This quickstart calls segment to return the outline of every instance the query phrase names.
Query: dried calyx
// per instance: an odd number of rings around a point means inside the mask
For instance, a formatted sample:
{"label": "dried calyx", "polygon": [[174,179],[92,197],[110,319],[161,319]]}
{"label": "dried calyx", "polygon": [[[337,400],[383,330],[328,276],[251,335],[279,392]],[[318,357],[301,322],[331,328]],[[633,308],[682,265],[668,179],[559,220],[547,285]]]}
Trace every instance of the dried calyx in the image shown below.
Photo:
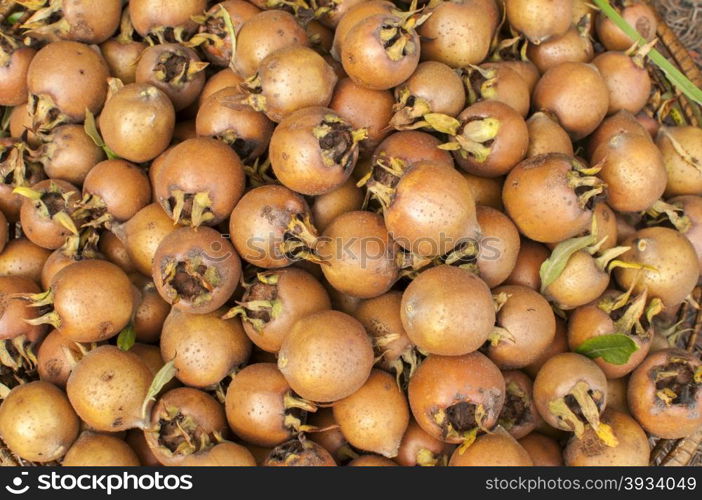
{"label": "dried calyx", "polygon": [[354,129],[345,121],[339,117],[333,114],[326,114],[320,124],[313,128],[313,135],[318,141],[321,149],[323,164],[328,167],[340,166],[346,171],[352,170],[354,163],[354,153],[357,151],[359,142],[367,138],[367,128]]}
{"label": "dried calyx", "polygon": [[426,99],[412,94],[409,89],[405,87],[401,87],[396,92],[396,97],[397,101],[393,107],[394,114],[389,123],[391,127],[397,130],[412,130],[430,126],[423,116],[433,112],[431,105]]}
{"label": "dried calyx", "polygon": [[211,209],[212,203],[208,192],[189,193],[179,189],[174,189],[170,191],[170,196],[167,201],[167,210],[174,222],[195,227],[214,219],[215,216]]}
{"label": "dried calyx", "polygon": [[686,214],[681,204],[673,204],[658,200],[645,212],[645,222],[650,226],[657,226],[670,227],[676,229],[682,233],[688,232],[692,226],[690,219]]}
{"label": "dried calyx", "polygon": [[11,57],[14,51],[22,47],[21,43],[17,40],[4,32],[0,32],[0,67],[5,67],[9,65],[11,60]]}
{"label": "dried calyx", "polygon": [[14,188],[13,193],[18,194],[31,200],[37,213],[42,217],[51,219],[57,222],[73,234],[78,234],[78,230],[72,217],[67,210],[70,204],[75,203],[72,199],[78,194],[74,191],[70,191],[64,192],[55,182],[50,182],[48,189],[44,191],[38,191],[25,186],[19,186]]}
{"label": "dried calyx", "polygon": [[28,99],[27,110],[32,122],[32,131],[39,134],[45,134],[60,125],[72,122],[71,118],[60,111],[51,97],[45,94],[37,95],[30,93]]}
{"label": "dried calyx", "polygon": [[236,316],[240,316],[243,322],[251,324],[257,332],[262,332],[267,324],[278,317],[282,311],[283,306],[282,302],[278,299],[278,287],[279,275],[274,272],[258,273],[253,283],[244,283],[245,291],[241,301],[224,315],[222,319],[229,319]]}
{"label": "dried calyx", "polygon": [[194,61],[186,55],[173,51],[165,51],[159,55],[154,70],[154,75],[157,80],[165,82],[174,87],[181,87],[195,78],[195,76],[207,67],[210,63],[199,61]]}
{"label": "dried calyx", "polygon": [[400,12],[394,9],[393,14],[395,19],[389,18],[382,24],[378,33],[379,39],[383,45],[388,58],[392,61],[401,61],[404,57],[413,55],[419,48],[415,43],[416,29],[420,26],[431,16],[431,12],[422,12],[424,9],[416,9],[416,1],[414,1],[408,12]]}
{"label": "dried calyx", "polygon": [[22,24],[21,28],[26,31],[25,33],[29,36],[51,41],[62,40],[72,29],[71,21],[64,17],[63,7],[64,0],[19,0],[16,2],[35,12]]}
{"label": "dried calyx", "polygon": [[495,68],[482,68],[473,64],[463,70],[463,79],[465,87],[467,91],[468,103],[472,104],[480,100],[487,100],[495,98],[496,94],[495,87],[498,81],[498,70]]}
{"label": "dried calyx", "polygon": [[224,440],[219,432],[215,431],[209,433],[205,432],[195,419],[188,415],[184,415],[178,407],[173,406],[166,408],[160,415],[154,431],[158,433],[158,443],[172,455],[179,456],[185,456],[205,450]]}
{"label": "dried calyx", "polygon": [[615,324],[615,333],[627,335],[644,339],[651,338],[653,334],[652,324],[653,318],[663,310],[663,303],[659,298],[655,297],[649,301],[646,288],[638,295],[632,296],[633,287],[618,296],[606,297],[598,302],[598,308],[608,314]]}
{"label": "dried calyx", "polygon": [[[481,348],[480,351],[486,353],[491,346],[494,347],[502,343],[508,342],[509,343],[514,343],[515,341],[514,335],[506,328],[495,325],[489,335],[485,343]],[[499,313],[512,295],[505,292],[501,292],[493,295],[493,301],[496,313]]]}
{"label": "dried calyx", "polygon": [[424,117],[432,129],[450,135],[450,141],[438,147],[442,150],[456,151],[465,159],[470,157],[477,162],[485,162],[492,151],[491,147],[501,128],[501,121],[492,117],[481,118],[477,117],[471,117],[463,123],[457,119],[444,114],[430,113]]}
{"label": "dried calyx", "polygon": [[512,381],[507,384],[506,389],[505,401],[498,423],[508,431],[513,428],[530,421],[532,417],[530,397],[517,383]]}
{"label": "dried calyx", "polygon": [[8,391],[18,385],[36,380],[38,377],[36,373],[37,365],[37,360],[34,350],[34,345],[23,335],[10,339],[0,340],[0,400],[4,399]]}
{"label": "dried calyx", "polygon": [[458,438],[463,441],[460,448],[462,450],[467,449],[476,439],[480,431],[488,432],[489,430],[485,425],[487,414],[485,407],[480,403],[476,404],[471,402],[462,401],[448,407],[435,410],[432,416],[435,423],[441,428],[442,436],[446,439],[454,439]]}
{"label": "dried calyx", "polygon": [[671,356],[666,364],[657,366],[652,370],[650,376],[655,384],[656,394],[656,403],[665,407],[675,406],[688,407],[693,407],[696,403],[697,393],[702,387],[702,366],[695,367],[691,365],[690,361],[683,357]]}
{"label": "dried calyx", "polygon": [[176,304],[183,299],[196,306],[203,304],[211,300],[213,291],[220,283],[222,278],[217,267],[206,263],[202,255],[190,255],[183,260],[173,257],[164,259],[161,266],[161,274],[165,292],[169,297],[171,304]]}
{"label": "dried calyx", "polygon": [[189,47],[196,47],[202,45],[205,50],[219,58],[233,62],[236,44],[236,36],[234,27],[229,13],[223,5],[219,4],[218,8],[213,11],[209,11],[202,15],[196,16],[191,19],[201,25],[199,33],[193,36],[185,45]]}
{"label": "dried calyx", "polygon": [[[252,164],[245,164],[243,168],[248,181],[253,188],[275,183],[275,178],[270,175],[271,164],[269,158],[265,157],[264,161],[257,157]],[[237,142],[242,140],[236,138],[234,144],[227,142],[227,138],[217,137],[217,138],[226,142],[238,153],[241,158],[246,158],[247,154],[240,153],[236,146]]]}
{"label": "dried calyx", "polygon": [[376,201],[381,205],[383,210],[387,210],[393,202],[395,195],[396,187],[407,170],[408,166],[403,160],[381,154],[372,167],[370,172],[357,183],[358,187],[366,187],[367,192],[366,205],[370,198]]}
{"label": "dried calyx", "polygon": [[577,438],[581,438],[588,424],[604,444],[611,447],[617,446],[618,442],[610,426],[600,421],[600,416],[605,404],[605,395],[602,391],[594,389],[584,380],[578,380],[564,396],[549,401],[548,406],[549,411],[573,431]]}
{"label": "dried calyx", "polygon": [[32,155],[24,141],[20,141],[9,145],[0,145],[0,174],[1,182],[6,185],[16,187],[27,187],[34,184],[42,178],[42,167],[31,159]]}

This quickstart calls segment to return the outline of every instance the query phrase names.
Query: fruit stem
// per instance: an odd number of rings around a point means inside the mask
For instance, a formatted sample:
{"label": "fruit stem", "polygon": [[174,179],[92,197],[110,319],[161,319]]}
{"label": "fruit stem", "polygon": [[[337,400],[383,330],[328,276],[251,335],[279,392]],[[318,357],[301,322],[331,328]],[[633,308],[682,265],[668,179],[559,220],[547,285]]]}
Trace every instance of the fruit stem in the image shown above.
{"label": "fruit stem", "polygon": [[682,233],[688,232],[691,228],[692,224],[689,218],[685,213],[683,208],[663,201],[664,200],[657,200],[645,213],[655,218],[665,215],[677,230]]}
{"label": "fruit stem", "polygon": [[594,259],[596,265],[599,270],[606,272],[611,272],[612,267],[607,268],[616,258],[630,250],[630,247],[626,246],[617,246],[604,251],[598,257]]}
{"label": "fruit stem", "polygon": [[13,299],[14,297],[30,301],[29,307],[42,307],[50,305],[53,305],[54,297],[54,291],[50,288],[46,292],[42,292],[35,294],[17,294],[16,296],[12,296]]}
{"label": "fruit stem", "polygon": [[52,325],[55,329],[59,329],[61,325],[61,320],[59,315],[57,311],[51,311],[41,316],[36,318],[30,319],[23,319],[28,324],[35,326],[46,324]]}
{"label": "fruit stem", "polygon": [[303,398],[296,396],[294,396],[292,392],[289,391],[284,394],[283,401],[284,407],[286,410],[295,408],[314,413],[317,411],[317,406],[312,402]]}
{"label": "fruit stem", "polygon": [[493,347],[498,345],[503,342],[509,342],[513,343],[516,341],[513,335],[506,328],[495,326],[492,330],[488,336],[488,340]]}

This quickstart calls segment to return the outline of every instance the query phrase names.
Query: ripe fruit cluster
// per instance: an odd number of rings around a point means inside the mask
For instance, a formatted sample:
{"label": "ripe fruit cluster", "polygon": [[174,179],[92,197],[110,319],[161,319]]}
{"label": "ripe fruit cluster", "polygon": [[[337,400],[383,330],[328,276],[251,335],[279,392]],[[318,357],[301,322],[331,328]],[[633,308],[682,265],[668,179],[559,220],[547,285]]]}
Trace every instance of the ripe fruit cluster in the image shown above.
{"label": "ripe fruit cluster", "polygon": [[[645,65],[648,47],[638,47],[585,0],[395,0],[223,0],[103,0],[41,1],[1,3],[0,11],[0,463],[86,465],[432,466],[437,465],[648,465],[650,437],[676,439],[689,436],[702,426],[702,363],[695,353],[672,348],[685,333],[677,311],[689,311],[702,264],[702,128],[673,124],[671,110]],[[614,2],[628,21],[652,41],[656,18],[645,2]]]}

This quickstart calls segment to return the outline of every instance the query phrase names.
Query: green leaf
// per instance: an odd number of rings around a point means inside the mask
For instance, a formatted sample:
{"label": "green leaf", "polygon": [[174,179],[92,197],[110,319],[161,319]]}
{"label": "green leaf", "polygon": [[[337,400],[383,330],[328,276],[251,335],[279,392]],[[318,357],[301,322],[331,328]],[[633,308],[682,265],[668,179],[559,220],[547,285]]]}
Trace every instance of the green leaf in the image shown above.
{"label": "green leaf", "polygon": [[156,398],[156,397],[166,384],[172,380],[177,371],[174,365],[175,360],[171,360],[160,369],[155,376],[149,388],[142,407],[142,414],[145,422],[148,422],[147,413],[150,402]]}
{"label": "green leaf", "polygon": [[126,351],[132,348],[135,343],[136,339],[136,333],[132,325],[130,324],[122,330],[119,334],[117,338],[117,345],[121,350]]}
{"label": "green leaf", "polygon": [[112,151],[105,143],[98,130],[94,115],[87,108],[86,111],[84,125],[84,129],[86,133],[98,147],[102,148],[109,160],[110,159],[119,159],[119,156]]}
{"label": "green leaf", "polygon": [[6,23],[9,25],[13,25],[17,23],[24,13],[23,11],[17,11],[6,18]]}
{"label": "green leaf", "polygon": [[632,354],[637,351],[639,347],[629,336],[622,334],[610,334],[597,336],[590,338],[581,344],[575,351],[576,352],[592,359],[600,358],[609,363],[616,365],[622,365],[628,362]]}
{"label": "green leaf", "polygon": [[569,239],[558,244],[553,250],[550,257],[542,263],[540,268],[541,288],[541,293],[559,277],[565,268],[571,256],[577,252],[595,243],[596,237],[592,234],[581,237]]}
{"label": "green leaf", "polygon": [[[681,72],[660,53],[657,50],[653,49],[649,52],[648,56],[663,72],[671,83],[689,98],[702,106],[702,91],[698,88]],[[648,43],[627,21],[623,19],[619,13],[611,6],[608,0],[594,0],[594,2],[600,9],[602,14],[606,16],[625,33],[631,38],[636,41],[639,46],[643,46]]]}

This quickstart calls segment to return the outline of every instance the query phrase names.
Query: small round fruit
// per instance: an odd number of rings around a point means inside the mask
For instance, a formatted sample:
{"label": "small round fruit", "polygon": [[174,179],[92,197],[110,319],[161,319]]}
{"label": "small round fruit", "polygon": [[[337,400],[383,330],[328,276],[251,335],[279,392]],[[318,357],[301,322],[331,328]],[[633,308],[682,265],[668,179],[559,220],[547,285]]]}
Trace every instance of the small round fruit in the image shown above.
{"label": "small round fruit", "polygon": [[412,418],[403,437],[395,460],[399,465],[408,467],[421,466],[434,466],[442,464],[447,459],[446,454],[452,447],[430,435],[419,426],[416,421]]}
{"label": "small round fruit", "polygon": [[534,466],[540,467],[549,466],[563,466],[563,459],[561,447],[556,440],[552,438],[537,432],[533,432],[528,435],[518,440],[519,444],[526,450],[534,463]]}
{"label": "small round fruit", "polygon": [[477,236],[479,231],[472,192],[469,184],[458,171],[444,164],[432,161],[421,161],[410,165],[400,160],[381,160],[374,168],[373,173],[367,185],[369,190],[380,202],[384,209],[385,224],[389,232],[398,244],[406,250],[421,257],[433,257],[447,254],[455,248],[460,250],[462,245],[471,243]]}
{"label": "small round fruit", "polygon": [[593,361],[581,355],[567,352],[555,355],[544,364],[539,371],[534,382],[533,395],[537,409],[545,422],[555,428],[573,432],[580,438],[585,432],[588,424],[595,430],[599,438],[609,446],[616,445],[616,440],[612,435],[610,427],[600,421],[600,416],[606,407],[607,393],[607,382],[603,372]]}
{"label": "small round fruit", "polygon": [[48,44],[37,52],[28,69],[27,79],[29,92],[37,98],[30,97],[41,104],[39,112],[34,115],[35,124],[47,125],[44,120],[51,120],[51,108],[57,109],[66,121],[77,123],[84,121],[86,109],[96,115],[102,108],[108,89],[107,81],[109,74],[107,66],[101,55],[87,45],[72,41],[57,41]]}
{"label": "small round fruit", "polygon": [[421,37],[422,59],[441,62],[455,68],[461,68],[473,64],[479,64],[486,58],[494,35],[500,21],[499,11],[494,1],[463,1],[442,2],[438,3],[430,10],[431,15],[418,30]]}
{"label": "small round fruit", "polygon": [[70,447],[78,436],[80,422],[64,393],[54,385],[43,381],[36,381],[17,386],[5,397],[0,407],[0,437],[10,450],[22,459],[35,462],[50,462],[60,459]]}
{"label": "small round fruit", "polygon": [[479,242],[479,252],[475,262],[481,278],[491,289],[501,284],[510,276],[516,265],[520,249],[520,239],[518,230],[512,221],[502,212],[491,207],[477,205],[476,210],[477,219],[481,230],[481,238]]}
{"label": "small round fruit", "polygon": [[661,152],[668,176],[668,180],[665,192],[666,197],[685,194],[702,194],[702,154],[702,128],[689,126],[677,126],[675,127],[661,127],[656,138],[656,143]]}
{"label": "small round fruit", "polygon": [[240,260],[233,247],[225,237],[216,230],[208,227],[200,228],[180,228],[167,235],[161,242],[154,256],[152,275],[156,287],[161,297],[175,308],[185,312],[205,314],[220,308],[229,300],[237,286],[241,275],[241,265]]}
{"label": "small round fruit", "polygon": [[607,142],[601,145],[596,149],[591,158],[592,164],[602,168],[598,175],[607,185],[607,204],[619,212],[638,212],[647,210],[662,196],[666,186],[667,177],[663,159],[657,147],[652,143],[648,137],[623,133],[614,136]]}
{"label": "small round fruit", "polygon": [[307,411],[317,411],[314,405],[295,396],[285,379],[274,363],[255,363],[244,368],[234,376],[227,390],[225,402],[226,416],[230,427],[235,434],[248,443],[264,447],[274,447],[294,437],[295,433],[299,431],[305,422]]}
{"label": "small round fruit", "polygon": [[280,48],[293,45],[309,46],[309,40],[305,31],[291,13],[281,10],[275,9],[273,10],[265,10],[249,18],[241,27],[237,35],[236,44],[236,52],[234,60],[234,68],[241,77],[248,78],[252,76],[258,71],[259,65],[266,56]]}
{"label": "small round fruit", "polygon": [[312,224],[309,206],[303,197],[284,186],[276,185],[263,185],[248,191],[237,204],[231,214],[229,222],[230,239],[240,256],[250,264],[267,269],[285,267],[301,257],[301,253],[310,254],[317,241],[317,231]]}
{"label": "small round fruit", "polygon": [[196,102],[204,85],[206,77],[203,70],[208,64],[201,61],[198,55],[193,49],[178,43],[162,43],[148,47],[141,53],[136,68],[135,78],[137,83],[148,84],[157,88],[167,95],[176,111],[181,111]]}
{"label": "small round fruit", "polygon": [[243,330],[240,320],[236,318],[228,320],[220,319],[225,311],[221,310],[206,314],[190,314],[173,308],[164,322],[160,344],[162,359],[167,362],[173,360],[177,378],[186,385],[199,388],[204,388],[218,383],[247,361],[251,352],[251,343]]}
{"label": "small round fruit", "polygon": [[536,360],[552,341],[555,334],[555,316],[550,305],[542,295],[527,287],[507,285],[494,289],[493,293],[501,305],[496,317],[497,330],[492,338],[486,352],[489,358],[502,369],[515,369],[524,367]]}
{"label": "small round fruit", "polygon": [[533,96],[534,105],[537,109],[551,111],[556,115],[562,127],[575,139],[581,139],[593,132],[606,116],[609,108],[609,90],[598,70],[595,66],[583,63],[566,62],[553,67],[544,74],[535,88]]}
{"label": "small round fruit", "polygon": [[16,338],[22,336],[32,342],[39,341],[47,329],[43,324],[33,325],[28,322],[40,317],[40,311],[30,303],[18,297],[18,293],[24,296],[40,293],[40,289],[32,279],[20,276],[0,276],[0,340]]}
{"label": "small round fruit", "polygon": [[152,272],[153,259],[160,242],[169,234],[178,228],[158,203],[152,203],[143,208],[123,225],[118,227],[113,226],[113,230],[123,242],[129,259],[140,273],[146,276],[150,276]]}
{"label": "small round fruit", "polygon": [[188,387],[179,387],[166,392],[161,396],[152,408],[148,426],[144,431],[147,444],[156,458],[164,465],[178,465],[185,457],[209,449],[229,433],[223,405],[212,396],[200,390]]}
{"label": "small round fruit", "polygon": [[523,235],[533,240],[546,243],[557,243],[580,234],[590,226],[592,215],[593,198],[604,192],[603,182],[588,174],[588,167],[580,161],[559,153],[552,153],[526,159],[511,170],[505,181],[503,189],[503,200],[507,213]]}
{"label": "small round fruit", "polygon": [[652,354],[631,374],[628,386],[628,403],[632,414],[644,429],[655,436],[665,439],[677,439],[689,436],[702,425],[702,414],[699,409],[702,404],[702,363],[698,358],[687,352],[675,349],[667,349]]}
{"label": "small round fruit", "polygon": [[134,354],[110,345],[104,345],[91,351],[75,366],[67,382],[67,393],[71,404],[80,418],[93,429],[97,431],[116,432],[140,426],[145,422],[142,409],[153,375],[143,361]]}
{"label": "small round fruit", "polygon": [[478,349],[487,339],[495,324],[495,308],[490,290],[485,282],[469,271],[458,267],[443,265],[426,270],[413,280],[403,294],[401,316],[404,328],[411,341],[425,352],[447,356],[458,356],[470,353]]}
{"label": "small round fruit", "polygon": [[156,174],[154,180],[155,199],[176,223],[182,223],[196,227],[202,224],[213,226],[225,220],[231,213],[244,191],[245,177],[243,166],[239,157],[232,149],[222,142],[212,138],[198,137],[185,140],[170,150]]}
{"label": "small round fruit", "polygon": [[570,27],[573,15],[573,0],[504,0],[504,4],[507,18],[511,27],[525,35],[530,42],[537,45],[547,40],[564,35]]}
{"label": "small round fruit", "polygon": [[140,168],[126,161],[116,159],[99,162],[88,172],[83,184],[83,197],[89,196],[90,200],[83,200],[84,204],[83,208],[92,209],[92,217],[101,221],[102,218],[123,222],[130,219],[151,201],[151,187],[147,176]]}
{"label": "small round fruit", "polygon": [[591,428],[587,429],[582,437],[572,437],[564,449],[564,457],[566,466],[634,466],[645,467],[649,465],[650,455],[650,447],[647,435],[638,423],[628,415],[609,409],[602,414],[602,421],[611,427],[619,443],[614,447],[606,446]]}
{"label": "small round fruit", "polygon": [[61,463],[62,466],[75,467],[99,466],[106,467],[134,467],[142,465],[133,449],[123,440],[110,435],[85,431],[78,438],[67,452]]}
{"label": "small round fruit", "polygon": [[358,158],[359,152],[359,143],[365,136],[365,130],[353,130],[351,125],[330,109],[322,107],[307,107],[294,112],[281,121],[273,132],[269,146],[269,158],[276,177],[283,185],[296,192],[307,195],[319,195],[332,191],[340,186],[349,178]]}
{"label": "small round fruit", "polygon": [[90,348],[94,346],[75,343],[69,339],[61,335],[57,330],[54,330],[45,337],[36,353],[37,361],[37,372],[40,379],[53,384],[61,388],[65,388],[67,381],[74,366]]}
{"label": "small round fruit", "polygon": [[509,466],[534,466],[533,462],[528,452],[508,433],[501,428],[493,433],[480,436],[465,450],[461,447],[457,448],[452,455],[448,465],[461,467],[466,466],[500,467]]}
{"label": "small round fruit", "polygon": [[268,455],[263,463],[264,466],[284,467],[297,466],[311,467],[314,466],[336,466],[334,459],[328,451],[321,446],[312,441],[307,440],[302,436],[286,442],[274,448]]}
{"label": "small round fruit", "polygon": [[314,106],[327,107],[331,101],[337,78],[332,67],[313,49],[300,45],[290,45],[279,49],[266,56],[260,63],[255,77],[242,85],[243,89],[251,92],[250,101],[255,110],[264,112],[269,119],[275,122],[280,122],[292,113],[301,109]]}
{"label": "small round fruit", "polygon": [[485,356],[477,351],[463,356],[444,356],[430,355],[419,366],[410,381],[408,389],[408,397],[412,413],[417,422],[430,436],[448,443],[461,443],[474,437],[480,431],[488,432],[496,425],[505,400],[505,381],[499,369]]}
{"label": "small round fruit", "polygon": [[320,238],[316,250],[322,262],[322,270],[326,279],[334,288],[350,296],[361,298],[372,298],[387,292],[397,279],[398,269],[395,261],[398,248],[390,236],[380,215],[365,211],[354,211],[340,215],[328,226]]}
{"label": "small round fruit", "polygon": [[647,289],[650,296],[660,298],[667,307],[673,307],[682,302],[693,290],[697,282],[700,270],[696,253],[693,246],[683,234],[675,230],[664,227],[649,227],[638,231],[624,240],[623,245],[631,248],[619,258],[625,263],[636,264],[635,268],[619,267],[613,272],[617,281],[625,290],[633,287],[635,294]]}
{"label": "small round fruit", "polygon": [[128,277],[119,267],[106,261],[89,259],[75,262],[64,268],[55,275],[51,283],[50,293],[53,297],[53,311],[51,320],[62,335],[78,342],[93,342],[105,340],[119,333],[130,321],[134,307],[134,293]]}
{"label": "small round fruit", "polygon": [[528,130],[529,142],[527,153],[527,157],[531,157],[549,153],[561,153],[570,156],[574,156],[574,152],[573,145],[570,138],[565,130],[560,125],[554,117],[547,113],[540,111],[531,116],[526,122]]}
{"label": "small round fruit", "polygon": [[156,87],[147,83],[132,83],[120,89],[108,99],[99,118],[100,130],[104,141],[108,148],[121,158],[138,163],[145,162],[153,159],[163,152],[171,142],[175,124],[175,113],[172,103],[165,93]]}
{"label": "small round fruit", "polygon": [[378,14],[359,21],[348,33],[341,42],[341,61],[345,71],[354,82],[370,89],[381,90],[393,88],[408,79],[417,67],[420,55],[420,39],[414,27],[413,16],[405,20],[394,15],[386,14]]}
{"label": "small round fruit", "polygon": [[405,396],[398,386],[394,377],[386,372],[378,370],[373,370],[365,384],[352,394],[336,402],[333,407],[334,418],[339,425],[342,432],[351,445],[362,450],[377,453],[385,457],[390,458],[397,456],[401,440],[407,428],[409,420],[409,410]]}
{"label": "small round fruit", "polygon": [[633,56],[620,52],[606,52],[596,56],[592,62],[598,69],[609,90],[609,115],[622,110],[627,110],[634,114],[642,110],[649,99],[652,85],[648,72],[639,56]]}
{"label": "small round fruit", "polygon": [[234,311],[240,314],[245,332],[256,346],[265,351],[275,353],[280,349],[283,339],[299,319],[320,311],[332,309],[329,296],[323,285],[312,275],[301,269],[291,267],[286,269],[258,273],[254,282],[247,287],[237,308],[231,309],[229,315]]}
{"label": "small round fruit", "polygon": [[325,402],[336,401],[352,394],[364,384],[370,374],[374,359],[372,344],[363,326],[356,320],[350,316],[337,311],[322,311],[299,320],[285,337],[278,355],[278,367],[294,391],[304,398],[312,401]]}

